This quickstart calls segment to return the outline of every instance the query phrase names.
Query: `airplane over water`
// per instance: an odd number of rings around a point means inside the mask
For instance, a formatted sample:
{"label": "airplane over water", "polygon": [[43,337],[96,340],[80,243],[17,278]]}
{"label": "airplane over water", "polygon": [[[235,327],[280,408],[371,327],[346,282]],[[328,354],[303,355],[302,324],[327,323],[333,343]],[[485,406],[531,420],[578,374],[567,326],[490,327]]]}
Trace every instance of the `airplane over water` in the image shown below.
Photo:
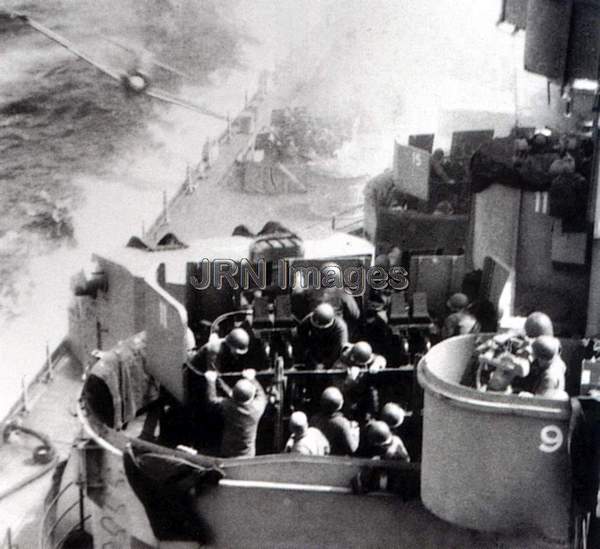
{"label": "airplane over water", "polygon": [[226,121],[227,117],[201,105],[158,88],[153,84],[148,73],[152,65],[158,66],[180,76],[185,76],[183,73],[155,59],[153,55],[141,48],[138,50],[110,39],[110,42],[137,55],[137,66],[129,70],[123,70],[115,69],[98,61],[82,51],[74,43],[26,15],[18,13],[2,13],[1,15],[7,16],[13,19],[18,19],[62,46],[75,55],[122,84],[126,92],[138,95],[143,94],[161,101],[175,105],[221,120]]}

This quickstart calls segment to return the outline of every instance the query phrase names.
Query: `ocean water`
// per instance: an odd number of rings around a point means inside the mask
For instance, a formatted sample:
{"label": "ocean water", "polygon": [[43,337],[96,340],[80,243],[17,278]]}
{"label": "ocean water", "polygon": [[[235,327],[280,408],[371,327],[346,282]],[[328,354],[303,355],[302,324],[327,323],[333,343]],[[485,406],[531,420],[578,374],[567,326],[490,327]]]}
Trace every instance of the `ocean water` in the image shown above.
{"label": "ocean water", "polygon": [[[152,186],[167,187],[184,171],[180,165],[178,173],[172,170],[186,153],[181,146],[181,128],[175,128],[181,114],[142,98],[129,98],[121,92],[117,83],[34,30],[17,22],[4,21],[0,29],[3,53],[0,74],[0,313],[2,320],[10,320],[20,313],[28,286],[23,284],[23,269],[27,259],[64,248],[85,245],[81,235],[70,229],[81,220],[80,212],[92,201],[96,210],[112,206],[107,202],[91,200],[85,187],[116,183],[131,190],[148,191]],[[190,81],[202,90],[215,70],[234,70],[239,64],[243,40],[215,15],[210,17],[188,5],[188,16],[196,15],[200,31],[207,33],[202,40],[189,40],[193,30],[183,12],[173,13],[165,2],[66,2],[52,0],[37,3],[8,2],[5,8],[22,11],[73,41],[85,52],[92,52],[95,58],[118,70],[126,70],[136,55],[115,46],[104,37],[153,48],[153,52],[164,54],[165,61],[186,70],[191,76]],[[172,90],[177,88],[178,83],[162,70],[157,83]],[[206,120],[199,116],[195,121],[206,126]],[[177,34],[170,28],[179,23]],[[192,134],[182,139],[195,140]],[[120,220],[113,218],[113,225],[118,225]],[[148,182],[147,173],[155,174]]]}
{"label": "ocean water", "polygon": [[[183,181],[187,166],[198,163],[205,140],[223,132],[224,122],[142,97],[128,97],[115,81],[39,33],[17,21],[0,17],[0,330],[0,418],[17,398],[23,381],[32,378],[44,362],[46,348],[53,349],[66,335],[71,276],[87,264],[92,254],[124,245],[132,234],[140,234],[161,212],[163,191],[172,197]],[[214,110],[235,115],[242,109],[245,95],[255,92],[261,69],[272,69],[285,57],[292,40],[284,28],[300,21],[266,0],[251,4],[236,0],[197,3],[193,0],[50,0],[31,2],[7,0],[2,9],[21,11],[75,43],[78,49],[114,70],[122,72],[135,66],[136,55],[113,42],[150,50],[159,59],[187,75],[184,79],[160,69],[152,73],[154,85],[203,103]],[[381,149],[381,135],[363,137],[345,145],[338,156],[320,169],[347,177],[363,174],[365,163],[375,172],[382,166],[373,157],[391,159],[391,140]],[[340,194],[353,204],[360,200],[360,188],[334,194],[326,201],[322,193],[301,197],[307,225],[330,217],[338,209],[346,208]],[[298,208],[284,198],[275,196],[269,206],[262,197],[251,197],[254,202],[277,215],[297,217]],[[216,198],[219,211],[244,213],[239,196],[230,192]],[[216,215],[210,230],[211,236],[230,229],[231,221]],[[319,4],[312,2],[314,19],[318,21]],[[302,12],[291,0],[289,9]],[[303,97],[296,95],[294,104],[302,104]],[[295,33],[302,35],[304,27],[297,27]],[[215,211],[215,204],[207,204],[209,211]],[[326,43],[318,54],[328,51]]]}
{"label": "ocean water", "polygon": [[[116,82],[26,25],[0,18],[0,282],[0,417],[17,395],[23,376],[32,376],[41,367],[47,345],[52,349],[66,333],[67,307],[70,295],[69,279],[95,252],[123,245],[132,234],[139,234],[160,212],[163,191],[172,196],[185,177],[186,165],[198,162],[205,139],[222,131],[223,122],[141,97],[128,97]],[[136,62],[135,54],[110,42],[113,38],[126,45],[147,48],[162,61],[186,73],[186,80],[159,69],[153,75],[153,83],[169,91],[183,93],[223,113],[240,111],[246,89],[252,92],[263,62],[268,64],[268,56],[258,54],[261,43],[227,15],[230,2],[203,2],[201,9],[196,2],[131,1],[113,0],[71,2],[60,0],[29,2],[7,0],[2,9],[20,11],[68,38],[86,53],[117,70],[125,71]]]}
{"label": "ocean water", "polygon": [[[128,97],[117,83],[36,31],[1,16],[2,10],[20,10],[73,41],[82,51],[120,72],[133,68],[136,59],[127,46],[143,47],[188,76],[184,79],[158,68],[152,75],[155,84],[201,102],[218,111],[235,115],[242,108],[245,92],[253,93],[261,69],[277,67],[285,58],[293,60],[285,78],[291,105],[308,106],[316,115],[331,114],[356,119],[356,138],[345,144],[332,161],[319,169],[349,177],[378,173],[391,164],[394,137],[406,140],[409,133],[436,132],[436,145],[447,146],[453,130],[479,129],[477,112],[490,112],[509,129],[518,112],[522,125],[544,123],[546,80],[523,73],[521,38],[503,34],[495,28],[499,10],[494,2],[458,3],[453,0],[350,0],[343,2],[332,0],[95,0],[4,0],[0,13],[0,418],[18,393],[23,375],[33,375],[43,362],[46,344],[52,349],[65,336],[70,277],[87,262],[92,253],[119,246],[151,224],[161,210],[163,190],[171,197],[184,179],[187,164],[196,165],[206,138],[220,134],[224,125],[219,121],[142,97]],[[308,222],[320,221],[360,200],[360,188],[289,199],[254,197],[247,200],[289,218],[306,211]],[[210,198],[219,202],[219,210],[248,216],[235,192]],[[214,219],[213,236],[223,228],[230,230],[231,218],[223,226],[214,204],[206,204]],[[462,21],[458,33],[450,20]],[[463,121],[459,128],[443,121]]]}

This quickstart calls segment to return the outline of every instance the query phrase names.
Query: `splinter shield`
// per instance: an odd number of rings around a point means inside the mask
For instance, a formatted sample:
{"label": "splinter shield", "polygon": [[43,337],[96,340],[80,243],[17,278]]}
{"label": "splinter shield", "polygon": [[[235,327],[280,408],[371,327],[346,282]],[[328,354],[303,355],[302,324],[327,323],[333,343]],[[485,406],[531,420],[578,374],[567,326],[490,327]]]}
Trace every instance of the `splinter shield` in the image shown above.
{"label": "splinter shield", "polygon": [[397,188],[401,191],[421,199],[427,201],[429,197],[429,184],[430,156],[427,152],[412,146],[401,145],[396,142],[394,152],[394,181]]}
{"label": "splinter shield", "polygon": [[185,342],[188,320],[185,308],[150,278],[144,278],[145,290],[147,353],[147,371],[172,395],[182,403],[184,399],[183,366],[186,360],[186,347]]}

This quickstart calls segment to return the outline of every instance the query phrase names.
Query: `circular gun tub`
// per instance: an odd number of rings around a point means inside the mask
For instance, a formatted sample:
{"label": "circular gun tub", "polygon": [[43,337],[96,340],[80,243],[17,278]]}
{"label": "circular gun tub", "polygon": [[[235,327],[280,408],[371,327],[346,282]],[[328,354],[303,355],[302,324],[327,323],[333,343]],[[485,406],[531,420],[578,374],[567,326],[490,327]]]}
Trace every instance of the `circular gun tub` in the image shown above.
{"label": "circular gun tub", "polygon": [[[481,531],[514,533],[533,530],[549,540],[562,541],[569,530],[571,499],[570,467],[568,453],[568,433],[571,408],[569,401],[480,392],[473,388],[461,385],[461,380],[473,356],[477,335],[453,337],[434,346],[421,361],[418,368],[418,379],[424,389],[422,483],[422,499],[426,507],[438,517],[460,526]],[[569,368],[569,342],[563,343],[563,356]]]}

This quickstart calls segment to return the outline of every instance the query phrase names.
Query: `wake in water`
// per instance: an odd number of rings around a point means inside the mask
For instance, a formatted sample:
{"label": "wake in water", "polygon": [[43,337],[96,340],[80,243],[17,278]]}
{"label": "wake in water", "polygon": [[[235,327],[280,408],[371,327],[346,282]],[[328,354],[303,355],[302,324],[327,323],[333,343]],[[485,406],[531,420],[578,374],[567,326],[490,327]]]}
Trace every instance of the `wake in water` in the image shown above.
{"label": "wake in water", "polygon": [[[197,163],[206,138],[222,132],[224,123],[176,108],[159,105],[144,97],[126,98],[118,84],[27,27],[3,24],[0,28],[4,65],[0,77],[0,329],[0,417],[17,396],[23,375],[33,376],[44,361],[46,343],[52,350],[67,333],[67,308],[71,297],[70,278],[88,261],[92,254],[123,246],[132,234],[140,234],[143,222],[148,226],[160,212],[163,190],[171,196],[183,181],[187,163]],[[243,105],[244,90],[255,85],[260,66],[241,70],[250,39],[220,14],[227,9],[227,2],[219,2],[219,9],[208,2],[200,9],[195,2],[178,2],[175,9],[167,1],[81,1],[76,3],[59,0],[25,4],[9,0],[2,9],[20,10],[99,55],[103,55],[96,34],[120,35],[158,54],[160,58],[176,67],[185,67],[192,78],[184,90],[218,111],[237,113]],[[167,82],[172,88],[181,82]]]}
{"label": "wake in water", "polygon": [[[86,244],[75,232],[76,220],[88,199],[77,182],[93,177],[99,186],[117,180],[123,185],[167,187],[184,174],[185,163],[181,161],[181,135],[172,135],[169,126],[180,115],[142,98],[128,99],[117,84],[66,51],[17,21],[3,21],[0,34],[3,45],[3,71],[0,75],[0,181],[0,275],[0,325],[17,314],[29,284],[22,284],[29,258],[55,251],[63,245]],[[201,93],[198,83],[208,87],[211,75],[216,69],[231,71],[242,63],[241,52],[248,40],[219,14],[228,6],[219,2],[219,9],[206,2],[201,10],[194,2],[178,2],[176,7],[165,1],[112,1],[71,3],[59,0],[41,3],[7,2],[6,9],[25,12],[65,35],[103,59],[112,48],[99,37],[102,33],[125,36],[125,40],[152,49],[168,62],[185,68],[196,83],[196,93]],[[178,160],[177,172],[153,169],[154,178],[139,173],[141,164],[152,165],[158,160],[163,167],[171,168]],[[131,225],[131,216],[111,219],[112,224]],[[145,209],[148,218],[159,213],[153,200]],[[111,204],[100,200],[94,209],[111,208]],[[139,225],[138,205],[134,205],[136,230]],[[201,117],[195,117],[197,126],[205,122]],[[112,62],[127,63],[123,57]],[[212,124],[203,124],[208,131]]]}

